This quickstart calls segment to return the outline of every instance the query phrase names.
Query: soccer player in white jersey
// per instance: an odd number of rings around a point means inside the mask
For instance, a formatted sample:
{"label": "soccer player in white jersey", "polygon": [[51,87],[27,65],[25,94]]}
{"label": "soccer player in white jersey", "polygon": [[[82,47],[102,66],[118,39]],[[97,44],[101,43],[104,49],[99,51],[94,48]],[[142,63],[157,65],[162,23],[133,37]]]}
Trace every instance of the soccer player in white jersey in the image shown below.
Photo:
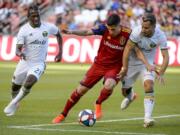
{"label": "soccer player in white jersey", "polygon": [[[123,55],[123,66],[121,70],[121,76],[124,72],[124,76],[126,74],[122,82],[122,92],[125,97],[121,104],[121,109],[126,109],[131,102],[135,99],[136,95],[132,89],[133,85],[138,77],[142,77],[143,84],[145,93],[144,102],[144,109],[145,113],[144,120],[144,127],[148,127],[153,125],[154,124],[154,120],[152,119],[152,115],[154,104],[154,89],[155,71],[157,74],[158,79],[159,77],[159,81],[163,81],[163,76],[168,65],[169,59],[168,49],[167,44],[167,40],[165,34],[157,27],[156,26],[156,20],[155,16],[151,13],[145,13],[143,17],[142,18],[142,22],[141,26],[134,28],[128,42]],[[163,61],[162,64],[158,70],[150,71],[148,71],[143,63],[138,59],[137,58],[135,53],[134,52],[134,46],[138,46],[143,53],[147,60],[148,60],[149,64],[153,65],[154,64],[154,60],[157,47],[159,47],[161,51],[163,57]]]}
{"label": "soccer player in white jersey", "polygon": [[55,35],[57,38],[58,46],[59,48],[58,53],[55,58],[56,63],[57,62],[61,61],[62,55],[62,37],[59,30],[55,25],[43,22],[41,22],[40,17],[39,8],[35,5],[30,5],[28,12],[28,23],[23,26],[20,30],[17,37],[17,42],[16,55],[21,58],[17,66],[12,79],[12,99],[10,103],[5,107],[4,112],[7,116],[11,116],[14,115],[16,110],[17,110],[18,104],[30,91],[33,85],[37,82],[44,71],[46,66],[45,62],[47,54],[48,46],[48,36],[51,35]]}

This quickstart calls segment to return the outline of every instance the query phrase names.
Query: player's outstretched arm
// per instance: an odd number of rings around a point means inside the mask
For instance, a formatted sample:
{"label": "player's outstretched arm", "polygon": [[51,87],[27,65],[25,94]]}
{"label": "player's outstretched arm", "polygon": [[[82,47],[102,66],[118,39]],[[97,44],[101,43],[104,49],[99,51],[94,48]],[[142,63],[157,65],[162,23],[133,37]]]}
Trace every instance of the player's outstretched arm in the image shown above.
{"label": "player's outstretched arm", "polygon": [[62,41],[62,37],[59,31],[56,35],[57,39],[58,45],[59,50],[58,53],[55,58],[55,62],[57,62],[61,61],[62,57],[62,49],[63,51],[62,47],[63,39]]}
{"label": "player's outstretched arm", "polygon": [[159,71],[159,74],[163,75],[165,72],[168,66],[169,62],[169,56],[168,49],[162,49],[161,52],[163,59],[163,61]]}
{"label": "player's outstretched arm", "polygon": [[122,61],[123,65],[119,74],[118,73],[118,77],[120,80],[126,75],[128,68],[128,61],[130,53],[130,51],[134,48],[135,44],[136,43],[134,43],[130,40],[129,39],[124,50],[123,55],[123,63]]}
{"label": "player's outstretched arm", "polygon": [[87,36],[94,35],[93,31],[91,30],[82,30],[80,31],[76,30],[72,31],[66,30],[62,30],[62,33],[67,34],[72,34],[80,36]]}
{"label": "player's outstretched arm", "polygon": [[165,82],[163,76],[168,66],[169,62],[169,54],[167,49],[162,49],[161,52],[163,57],[163,61],[161,66],[156,66],[156,71],[157,75],[156,78],[160,84],[165,84]]}

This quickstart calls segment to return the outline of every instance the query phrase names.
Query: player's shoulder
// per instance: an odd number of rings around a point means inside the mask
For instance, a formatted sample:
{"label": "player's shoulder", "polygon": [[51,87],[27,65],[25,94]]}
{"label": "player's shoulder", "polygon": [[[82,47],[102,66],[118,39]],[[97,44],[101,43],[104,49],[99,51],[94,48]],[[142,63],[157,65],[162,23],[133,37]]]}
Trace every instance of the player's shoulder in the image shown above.
{"label": "player's shoulder", "polygon": [[29,23],[24,23],[26,24],[22,25],[20,29],[28,29],[29,27]]}
{"label": "player's shoulder", "polygon": [[166,35],[164,31],[163,30],[162,31],[160,27],[156,26],[155,31],[156,37],[159,37],[161,39],[162,38],[166,38]]}
{"label": "player's shoulder", "polygon": [[122,26],[121,29],[121,31],[129,34],[132,32],[131,28],[124,26]]}
{"label": "player's shoulder", "polygon": [[141,26],[137,26],[133,28],[132,31],[131,35],[135,37],[140,37],[141,35],[141,31],[142,27]]}
{"label": "player's shoulder", "polygon": [[29,31],[30,31],[30,24],[28,23],[26,23],[20,27],[19,32],[21,32],[25,33]]}
{"label": "player's shoulder", "polygon": [[163,30],[160,30],[162,29],[158,26],[156,26],[155,31],[155,32],[164,36],[165,36],[165,34]]}

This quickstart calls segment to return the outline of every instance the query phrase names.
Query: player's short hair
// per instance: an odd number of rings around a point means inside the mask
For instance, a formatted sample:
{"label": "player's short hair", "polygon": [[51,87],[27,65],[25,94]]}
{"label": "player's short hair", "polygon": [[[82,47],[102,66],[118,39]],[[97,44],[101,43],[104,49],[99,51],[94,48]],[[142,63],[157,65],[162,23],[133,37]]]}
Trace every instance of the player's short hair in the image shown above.
{"label": "player's short hair", "polygon": [[142,18],[143,22],[147,22],[148,21],[153,25],[157,24],[156,23],[156,18],[154,14],[152,13],[145,13]]}
{"label": "player's short hair", "polygon": [[28,9],[28,15],[27,13],[28,18],[31,14],[31,13],[35,12],[39,12],[39,9],[37,5],[33,4],[31,4]]}
{"label": "player's short hair", "polygon": [[120,19],[119,15],[115,14],[113,14],[109,16],[107,20],[107,25],[110,26],[115,26],[119,24],[120,23]]}

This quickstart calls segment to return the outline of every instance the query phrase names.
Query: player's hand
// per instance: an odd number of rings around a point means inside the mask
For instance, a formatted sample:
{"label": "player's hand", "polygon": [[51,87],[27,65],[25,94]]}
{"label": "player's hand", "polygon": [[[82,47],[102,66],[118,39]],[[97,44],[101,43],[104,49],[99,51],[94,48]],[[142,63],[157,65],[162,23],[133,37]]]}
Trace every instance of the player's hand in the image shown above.
{"label": "player's hand", "polygon": [[54,61],[57,62],[61,61],[62,57],[62,54],[58,54],[57,56],[56,54]]}
{"label": "player's hand", "polygon": [[155,71],[156,70],[156,66],[148,64],[146,67],[149,72]]}
{"label": "player's hand", "polygon": [[155,69],[156,77],[157,80],[159,84],[165,85],[165,81],[163,77],[164,73],[162,71],[161,73],[160,67],[156,65]]}
{"label": "player's hand", "polygon": [[117,78],[121,80],[122,80],[127,73],[127,69],[123,68],[122,68],[120,72],[117,74]]}
{"label": "player's hand", "polygon": [[165,85],[165,81],[163,77],[163,75],[158,74],[157,73],[156,78],[159,84]]}
{"label": "player's hand", "polygon": [[16,52],[16,56],[20,57],[21,59],[26,60],[26,57],[24,53],[22,52]]}

